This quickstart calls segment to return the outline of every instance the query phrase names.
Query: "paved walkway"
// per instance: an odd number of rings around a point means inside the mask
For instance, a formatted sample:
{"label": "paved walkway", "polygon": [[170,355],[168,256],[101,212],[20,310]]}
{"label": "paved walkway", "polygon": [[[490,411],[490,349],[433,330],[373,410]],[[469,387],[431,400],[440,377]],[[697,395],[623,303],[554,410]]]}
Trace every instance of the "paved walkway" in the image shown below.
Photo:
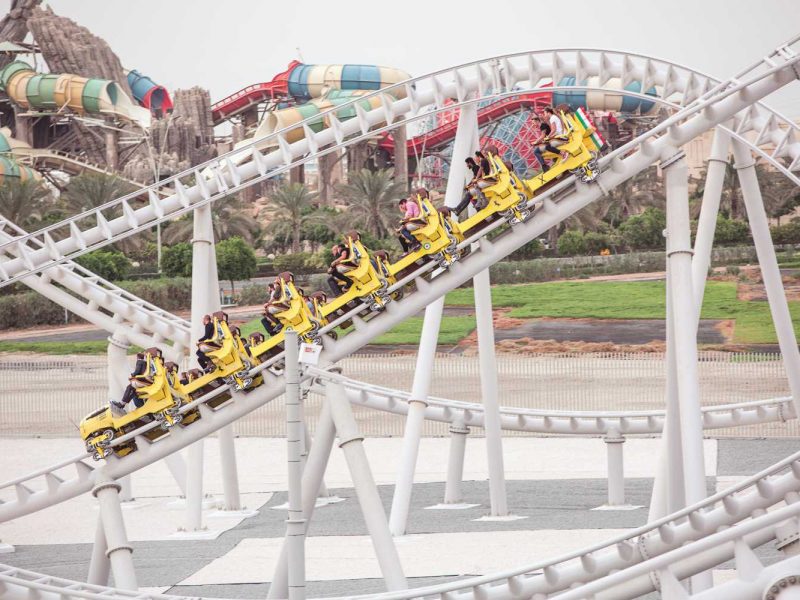
{"label": "paved walkway", "polygon": [[[600,439],[542,438],[512,438],[505,440],[508,500],[512,512],[525,519],[505,522],[475,520],[489,513],[483,439],[469,439],[463,501],[477,505],[465,510],[434,510],[427,508],[442,502],[447,439],[423,439],[409,522],[409,535],[395,539],[406,575],[413,587],[500,570],[550,557],[598,542],[645,523],[652,482],[651,476],[658,439],[631,439],[625,445],[627,502],[643,508],[621,511],[593,511],[605,501],[605,447]],[[136,474],[133,484],[136,499],[124,511],[140,585],[148,590],[218,597],[265,598],[285,528],[286,512],[279,508],[285,501],[285,439],[237,438],[243,502],[259,512],[249,519],[220,517],[212,506],[204,512],[204,522],[217,536],[210,540],[181,540],[174,535],[183,522],[183,512],[170,507],[178,490],[164,466],[158,463]],[[345,500],[316,510],[307,543],[309,596],[340,595],[383,591],[383,584],[341,451],[335,450],[325,478],[331,493]],[[0,556],[0,562],[59,576],[85,579],[97,515],[96,501],[88,495],[0,526],[0,540],[16,545],[16,553]],[[709,492],[727,486],[797,450],[793,440],[706,440],[705,447]],[[1,468],[4,480],[63,457],[80,445],[76,439],[0,439]],[[399,448],[399,439],[366,439],[367,453],[388,515]],[[217,443],[212,439],[206,441],[206,490],[212,500],[221,497]],[[758,550],[766,562],[777,558],[774,549]],[[714,573],[719,580],[731,576],[727,570]]]}

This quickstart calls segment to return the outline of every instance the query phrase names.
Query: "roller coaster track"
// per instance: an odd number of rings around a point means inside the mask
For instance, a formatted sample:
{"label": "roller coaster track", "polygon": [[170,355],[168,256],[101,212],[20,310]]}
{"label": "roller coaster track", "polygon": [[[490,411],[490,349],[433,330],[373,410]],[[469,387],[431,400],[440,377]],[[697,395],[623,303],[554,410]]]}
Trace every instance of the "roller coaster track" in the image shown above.
{"label": "roller coaster track", "polygon": [[[44,273],[34,274],[21,279],[22,283],[89,322],[113,334],[122,334],[130,342],[143,347],[160,346],[164,352],[180,359],[185,349],[190,348],[191,342],[190,324],[185,320],[169,313],[102,278],[72,261],[67,261]],[[9,241],[27,232],[0,216],[0,241]]]}
{"label": "roller coaster track", "polygon": [[[130,203],[143,192],[131,194],[38,231],[0,245],[0,286],[131,235],[207,203],[227,196],[335,149],[358,141],[397,127],[396,118],[405,116],[406,122],[421,118],[420,109],[449,110],[454,106],[445,106],[446,99],[455,98],[459,103],[483,101],[537,91],[547,84],[547,91],[559,91],[551,83],[571,74],[579,80],[598,75],[601,86],[612,78],[620,78],[623,86],[637,80],[647,89],[656,84],[661,90],[661,97],[646,96],[648,100],[661,100],[682,107],[689,107],[736,87],[738,81],[730,80],[723,83],[674,64],[643,56],[594,50],[545,51],[510,55],[467,64],[409,80],[374,92],[361,98],[379,97],[383,105],[367,112],[355,101],[320,114],[330,126],[315,134],[309,127],[315,117],[251,142],[236,150],[144,189],[149,198],[149,205],[134,210]],[[741,139],[746,134],[755,134],[754,147],[796,183],[800,181],[792,172],[800,163],[800,142],[797,138],[799,125],[760,104],[751,91],[739,93],[753,99],[734,120],[733,133]],[[781,73],[787,78],[795,74],[797,57],[788,50],[756,65],[750,71]],[[351,103],[358,117],[342,122],[333,114]],[[305,138],[293,143],[288,142],[287,134],[298,127],[304,131]],[[278,145],[278,151],[264,155],[257,147],[272,142]],[[521,88],[526,81],[529,88],[482,95],[481,90]],[[251,156],[251,162],[238,166],[231,159],[243,154]],[[391,91],[404,86],[407,96],[394,101]],[[35,247],[27,243],[34,238],[41,242]],[[211,173],[209,180],[202,176],[201,172]],[[575,91],[583,86],[564,87]],[[159,192],[169,195],[159,200]]]}
{"label": "roller coaster track", "polygon": [[143,188],[146,184],[124,177],[106,167],[77,158],[73,155],[66,152],[49,149],[14,147],[10,152],[19,162],[29,165],[38,170],[60,170],[72,175],[78,175],[87,171],[114,176],[118,179],[136,188]]}
{"label": "roller coaster track", "polygon": [[[776,162],[797,182],[792,172],[800,159],[793,123],[782,126],[775,114],[754,103],[797,77],[798,56],[790,51],[775,53],[748,71],[757,73],[745,81],[730,80],[722,84],[682,80],[672,65],[660,80],[680,92],[675,81],[682,81],[684,109],[640,137],[600,160],[604,171],[595,185],[584,185],[569,177],[534,199],[538,209],[529,221],[510,227],[490,242],[485,236],[504,224],[496,222],[462,244],[479,243],[476,251],[444,271],[437,271],[429,282],[421,276],[435,268],[429,264],[395,284],[397,289],[411,282],[417,291],[388,306],[385,312],[366,322],[352,310],[355,331],[338,340],[324,337],[322,361],[336,362],[464,282],[659,159],[669,159],[679,147],[710,128],[731,121],[735,137],[756,131],[761,144],[772,143],[771,150],[756,149]],[[502,573],[380,597],[510,598],[555,593],[623,569],[636,569],[640,564],[671,551],[684,553],[672,572],[680,578],[706,569],[734,553],[734,545],[724,543],[688,560],[682,560],[693,551],[680,546],[707,536],[722,527],[745,521],[725,534],[755,546],[774,537],[773,524],[794,514],[795,506],[763,516],[762,511],[782,501],[795,502],[800,488],[800,452],[724,492],[610,542],[556,560]],[[236,168],[223,156],[211,166],[213,179],[189,188],[173,177],[174,193],[158,205],[156,189],[149,188],[150,206],[133,211],[125,197],[97,210],[121,206],[123,216],[111,221],[93,210],[97,225],[83,232],[75,223],[80,217],[67,221],[73,237],[57,242],[44,230],[3,244],[0,248],[16,247],[20,255],[1,264],[7,283],[56,264],[95,247],[134,233],[149,218],[153,222],[183,213],[329,151],[318,149],[326,143],[345,145],[390,128],[377,126],[386,112],[390,118],[410,110],[417,111],[426,100],[440,109],[447,94],[455,93],[460,105],[485,99],[466,96],[493,78],[511,88],[527,70],[513,65],[511,56],[483,63],[474,63],[428,76],[429,90],[418,84],[406,99],[394,102],[382,90],[383,110],[359,111],[356,119],[342,123],[329,114],[330,127],[314,136],[305,122],[306,139],[289,145],[283,132],[275,132],[280,151],[266,157],[252,147],[252,162]],[[139,450],[125,457],[106,460],[105,470],[112,479],[122,477],[189,444],[238,419],[279,395],[283,389],[281,378],[266,369],[280,358],[276,357],[253,370],[263,372],[265,383],[247,394],[232,391],[232,399],[213,410],[204,403],[224,390],[218,390],[181,409],[199,409],[203,418],[188,427],[176,429],[156,443],[149,443],[143,435],[154,423],[117,439],[118,444],[136,438]],[[18,517],[90,490],[97,471],[81,456],[1,486],[0,521]],[[10,575],[0,572],[4,588],[73,597],[115,597],[113,590],[44,577],[33,580],[13,569]],[[601,53],[596,67],[601,79],[617,76],[625,83],[637,77],[645,88],[658,82],[652,58],[637,66],[633,57],[624,54],[619,65],[606,59],[610,53]],[[545,64],[554,76],[566,72],[563,57],[555,53],[548,58],[525,54],[530,80],[539,81]],[[652,590],[658,586],[645,568],[624,581],[628,589]],[[592,73],[592,63],[577,50],[575,72],[586,77]],[[41,250],[23,249],[23,242],[40,235]],[[475,68],[478,78],[467,81],[458,69]],[[444,84],[436,77],[449,72],[454,80]],[[12,489],[16,497],[9,500],[6,492]],[[651,569],[663,569],[657,559]],[[653,414],[642,418],[657,422]]]}

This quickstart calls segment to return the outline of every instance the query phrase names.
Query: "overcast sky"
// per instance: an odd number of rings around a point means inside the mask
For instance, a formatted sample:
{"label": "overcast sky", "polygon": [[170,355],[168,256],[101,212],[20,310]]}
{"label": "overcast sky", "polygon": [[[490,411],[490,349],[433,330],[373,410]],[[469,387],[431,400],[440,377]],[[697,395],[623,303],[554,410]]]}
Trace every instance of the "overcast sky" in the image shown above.
{"label": "overcast sky", "polygon": [[[47,3],[59,14],[70,17],[108,41],[127,69],[135,68],[171,90],[199,85],[210,90],[213,102],[251,83],[268,80],[300,54],[306,63],[362,63],[399,67],[415,75],[497,54],[546,48],[593,47],[633,51],[671,60],[724,79],[800,31],[800,0],[638,0],[555,1],[525,0],[444,1],[428,0],[385,1],[151,0],[51,0]],[[796,117],[800,116],[800,95],[794,91],[767,100],[776,108]],[[11,0],[0,0],[0,9],[7,12]]]}

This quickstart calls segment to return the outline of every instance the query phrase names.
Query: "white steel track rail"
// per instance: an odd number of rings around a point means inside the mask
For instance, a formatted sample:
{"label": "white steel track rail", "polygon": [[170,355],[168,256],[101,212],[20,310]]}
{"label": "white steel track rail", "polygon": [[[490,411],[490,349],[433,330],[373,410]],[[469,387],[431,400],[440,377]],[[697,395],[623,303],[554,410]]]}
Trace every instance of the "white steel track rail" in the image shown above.
{"label": "white steel track rail", "polygon": [[[145,347],[156,345],[179,358],[191,344],[191,333],[188,321],[165,311],[104,279],[72,261],[66,261],[42,274],[33,274],[21,280],[24,284],[77,315],[112,334],[120,331],[132,343]],[[7,241],[27,233],[0,215],[0,241]]]}
{"label": "white steel track rail", "polygon": [[[398,117],[412,118],[424,109],[443,109],[447,98],[485,100],[511,94],[502,92],[517,87],[515,94],[536,90],[545,84],[556,84],[548,90],[560,90],[558,83],[565,75],[574,75],[581,81],[594,75],[602,86],[617,77],[625,85],[638,80],[645,91],[654,85],[660,88],[660,98],[683,107],[700,105],[709,98],[728,91],[739,84],[735,79],[720,83],[711,78],[666,61],[630,54],[592,50],[565,50],[536,52],[502,56],[456,67],[406,81],[370,94],[381,99],[383,106],[367,112],[354,102],[358,117],[342,122],[334,114],[340,107],[250,143],[244,147],[154,185],[0,246],[6,261],[0,264],[0,285],[8,284],[31,272],[35,272],[118,240],[237,191],[332,150],[318,150],[329,144],[347,145],[361,138],[398,126]],[[796,138],[798,126],[778,113],[764,107],[754,98],[747,111],[737,119],[734,129],[738,135],[756,134],[755,145],[770,146],[764,152],[788,173],[800,166],[800,142]],[[775,65],[757,75],[795,69],[799,57],[792,56],[773,61]],[[294,143],[287,142],[287,133],[298,128],[303,129],[307,137]],[[320,117],[330,126],[316,134],[311,131],[309,124]],[[149,202],[136,210],[131,203],[144,192]],[[233,162],[245,152],[252,161],[237,167]],[[407,97],[396,101],[391,94],[393,89],[403,89]],[[279,151],[263,154],[258,147],[277,147]],[[42,244],[33,248],[26,242],[35,237]],[[159,200],[159,191],[171,190],[168,197]],[[499,88],[500,92],[484,93],[487,88]],[[201,171],[211,173],[209,180],[202,176]],[[585,86],[562,88],[574,90]]]}
{"label": "white steel track rail", "polygon": [[[325,336],[322,360],[335,362],[347,356],[378,335],[418,312],[432,301],[457,287],[565,218],[602,196],[608,190],[644,169],[663,156],[670,156],[674,149],[721,122],[725,122],[749,105],[794,79],[794,73],[783,68],[759,76],[757,80],[742,83],[667,120],[636,142],[637,148],[622,159],[620,151],[602,159],[605,170],[596,184],[588,185],[570,179],[560,183],[536,200],[543,205],[527,222],[513,226],[492,241],[482,240],[479,249],[428,281],[417,275],[430,269],[426,266],[407,279],[414,281],[417,290],[398,302],[389,303],[385,312],[368,321],[354,317],[355,331],[335,341]],[[136,436],[140,449],[123,459],[112,458],[108,461],[107,473],[117,479],[180,449],[229,424],[279,395],[282,390],[282,381],[265,370],[267,362],[253,371],[264,371],[265,384],[247,394],[233,392],[233,400],[214,411],[207,408],[203,402],[223,391],[221,389],[192,403],[200,407],[204,418],[184,429],[180,427],[152,445],[142,435],[153,423],[120,438],[117,443]],[[94,469],[80,459],[75,464],[78,473],[70,473],[72,479],[64,480],[51,473],[42,476],[46,484],[43,489],[34,490],[25,483],[29,480],[14,482],[15,498],[0,505],[0,521],[18,517],[86,492],[93,485]],[[487,227],[480,235],[485,235],[494,227]],[[666,135],[655,137],[664,130]]]}
{"label": "white steel track rail", "polygon": [[[626,435],[650,435],[662,433],[666,413],[662,410],[646,411],[559,411],[509,407],[500,407],[501,421],[503,430],[562,435],[601,436],[613,431]],[[715,429],[786,421],[796,418],[794,406],[790,397],[777,398],[730,404],[706,406],[702,408],[703,429]],[[315,377],[342,383],[352,404],[400,415],[407,415],[411,393],[353,380],[333,373],[310,370]],[[427,420],[450,423],[461,421],[468,427],[484,427],[484,408],[482,404],[465,402],[428,396],[428,405],[424,414]]]}

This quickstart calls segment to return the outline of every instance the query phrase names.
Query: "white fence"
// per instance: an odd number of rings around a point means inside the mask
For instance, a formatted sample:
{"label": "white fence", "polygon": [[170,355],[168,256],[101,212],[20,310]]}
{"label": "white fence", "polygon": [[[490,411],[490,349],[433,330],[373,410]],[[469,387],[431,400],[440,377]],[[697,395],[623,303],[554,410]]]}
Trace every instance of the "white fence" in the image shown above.
{"label": "white fence", "polygon": [[[664,355],[660,353],[602,354],[497,355],[500,405],[544,409],[589,411],[661,409],[664,405]],[[0,436],[61,436],[77,434],[77,424],[84,415],[107,401],[105,357],[45,357],[5,358],[0,355]],[[699,369],[703,404],[708,405],[766,399],[789,394],[780,354],[701,352]],[[416,361],[414,354],[375,354],[350,357],[340,363],[348,377],[403,390],[410,390]],[[442,354],[436,356],[431,395],[456,400],[480,402],[480,388],[477,356]],[[259,409],[236,424],[236,434],[250,436],[280,436],[284,429],[283,402],[277,401]],[[371,436],[402,436],[404,418],[356,406],[356,415],[365,434]],[[794,422],[706,432],[710,436],[799,436],[800,427]],[[312,429],[322,399],[311,394],[306,409]],[[431,436],[447,435],[447,424],[425,423],[424,434]]]}

